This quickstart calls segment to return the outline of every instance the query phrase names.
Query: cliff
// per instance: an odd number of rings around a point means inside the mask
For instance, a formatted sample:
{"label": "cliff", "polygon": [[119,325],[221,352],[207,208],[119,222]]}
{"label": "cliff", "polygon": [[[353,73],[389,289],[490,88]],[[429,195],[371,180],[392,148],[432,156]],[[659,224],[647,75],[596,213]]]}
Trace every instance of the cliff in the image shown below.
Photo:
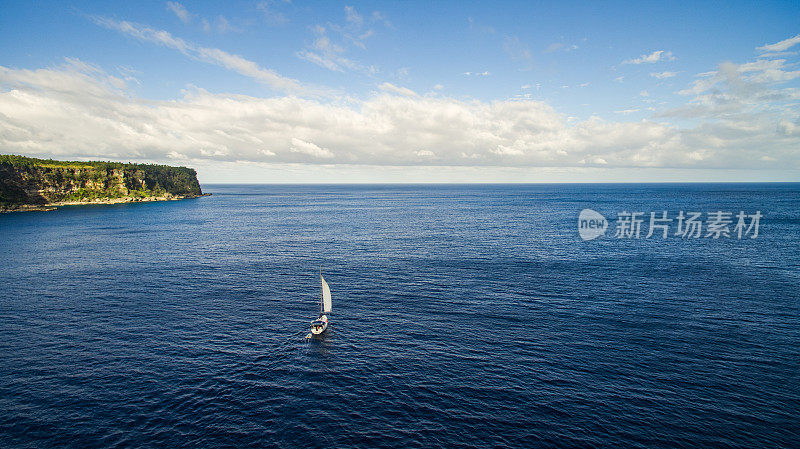
{"label": "cliff", "polygon": [[161,165],[103,162],[70,162],[38,159],[12,155],[0,155],[0,211],[19,210],[40,210],[69,204],[110,203],[137,201],[150,201],[191,198],[203,195],[194,169]]}

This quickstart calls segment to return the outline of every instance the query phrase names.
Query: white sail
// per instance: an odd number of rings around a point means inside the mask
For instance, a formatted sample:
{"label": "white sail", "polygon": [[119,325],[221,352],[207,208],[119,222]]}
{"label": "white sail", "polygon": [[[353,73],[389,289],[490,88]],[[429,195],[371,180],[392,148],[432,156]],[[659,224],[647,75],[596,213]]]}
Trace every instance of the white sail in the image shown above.
{"label": "white sail", "polygon": [[320,273],[322,292],[322,313],[330,313],[332,310],[331,294],[330,289],[327,283],[324,279]]}

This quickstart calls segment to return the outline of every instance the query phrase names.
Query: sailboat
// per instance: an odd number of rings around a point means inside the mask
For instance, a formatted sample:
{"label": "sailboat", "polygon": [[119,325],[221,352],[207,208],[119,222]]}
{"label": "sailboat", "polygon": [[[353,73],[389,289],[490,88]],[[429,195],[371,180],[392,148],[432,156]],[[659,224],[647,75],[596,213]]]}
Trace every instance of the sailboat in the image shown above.
{"label": "sailboat", "polygon": [[311,322],[311,334],[315,335],[319,335],[326,331],[328,324],[328,319],[327,314],[331,313],[332,309],[331,296],[330,288],[321,273],[321,268],[320,270],[321,293],[320,308],[320,316]]}

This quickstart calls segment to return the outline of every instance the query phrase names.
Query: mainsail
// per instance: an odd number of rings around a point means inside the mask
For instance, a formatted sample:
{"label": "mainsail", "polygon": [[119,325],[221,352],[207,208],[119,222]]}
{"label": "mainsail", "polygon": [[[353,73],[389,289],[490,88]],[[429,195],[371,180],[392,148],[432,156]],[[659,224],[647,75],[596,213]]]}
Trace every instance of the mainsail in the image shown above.
{"label": "mainsail", "polygon": [[331,294],[330,289],[327,283],[324,279],[320,273],[322,292],[322,313],[329,313],[332,311]]}

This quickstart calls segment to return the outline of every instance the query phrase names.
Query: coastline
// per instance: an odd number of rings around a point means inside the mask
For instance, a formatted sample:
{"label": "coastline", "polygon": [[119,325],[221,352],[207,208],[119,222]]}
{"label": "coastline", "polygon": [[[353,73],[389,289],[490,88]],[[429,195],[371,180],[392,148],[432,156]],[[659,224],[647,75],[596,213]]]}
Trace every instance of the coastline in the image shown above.
{"label": "coastline", "polygon": [[204,193],[200,195],[174,195],[168,194],[160,196],[136,197],[101,198],[85,201],[65,201],[53,202],[40,205],[22,204],[11,207],[0,207],[0,213],[25,212],[40,212],[57,210],[58,207],[63,206],[105,205],[128,203],[150,202],[163,201],[173,201],[198,198],[213,195],[210,193]]}

